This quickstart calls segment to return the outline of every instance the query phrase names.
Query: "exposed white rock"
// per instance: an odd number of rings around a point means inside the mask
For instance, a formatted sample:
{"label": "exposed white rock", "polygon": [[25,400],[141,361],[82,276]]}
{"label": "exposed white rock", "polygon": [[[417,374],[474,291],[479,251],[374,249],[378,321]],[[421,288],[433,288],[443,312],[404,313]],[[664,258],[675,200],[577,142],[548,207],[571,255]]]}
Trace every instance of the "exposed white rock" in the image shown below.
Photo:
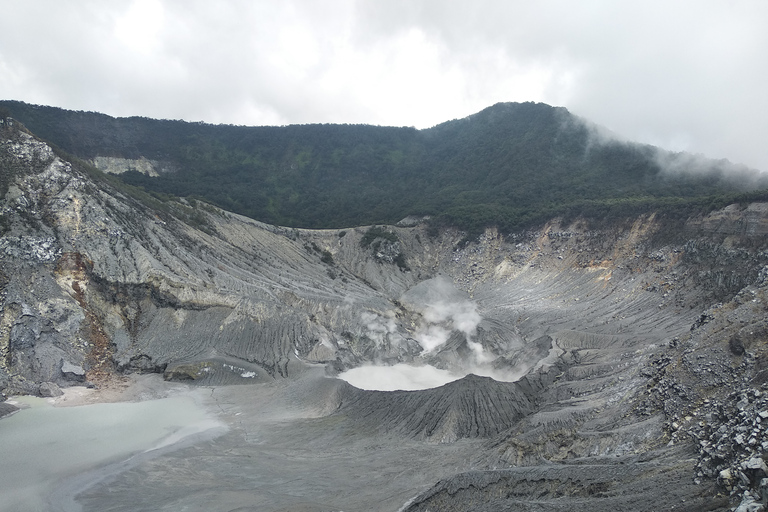
{"label": "exposed white rock", "polygon": [[153,160],[149,160],[143,157],[136,159],[131,159],[102,156],[97,156],[92,161],[93,165],[100,170],[112,174],[121,174],[128,171],[134,171],[139,172],[148,176],[155,177],[159,176],[163,167],[160,162]]}

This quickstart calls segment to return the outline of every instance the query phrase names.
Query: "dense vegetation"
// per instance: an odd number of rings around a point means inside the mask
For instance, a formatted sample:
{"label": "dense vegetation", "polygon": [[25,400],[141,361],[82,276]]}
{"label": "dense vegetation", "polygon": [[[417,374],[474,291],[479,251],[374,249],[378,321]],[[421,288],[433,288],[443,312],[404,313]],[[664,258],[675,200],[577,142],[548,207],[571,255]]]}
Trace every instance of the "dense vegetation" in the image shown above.
{"label": "dense vegetation", "polygon": [[267,222],[294,227],[336,227],[394,223],[408,215],[430,215],[438,223],[455,225],[472,232],[493,224],[506,231],[559,215],[632,215],[655,208],[673,212],[712,207],[733,199],[733,194],[768,187],[768,181],[757,173],[722,161],[704,161],[665,152],[649,146],[601,138],[595,129],[564,109],[541,104],[498,104],[468,118],[447,122],[426,130],[362,125],[302,125],[279,127],[248,127],[138,118],[113,118],[102,114],[70,111],[7,101],[0,104],[31,131],[65,151],[86,160],[101,156],[157,160],[172,171],[153,178],[132,170],[120,176],[126,183],[159,194],[205,199],[226,209]]}

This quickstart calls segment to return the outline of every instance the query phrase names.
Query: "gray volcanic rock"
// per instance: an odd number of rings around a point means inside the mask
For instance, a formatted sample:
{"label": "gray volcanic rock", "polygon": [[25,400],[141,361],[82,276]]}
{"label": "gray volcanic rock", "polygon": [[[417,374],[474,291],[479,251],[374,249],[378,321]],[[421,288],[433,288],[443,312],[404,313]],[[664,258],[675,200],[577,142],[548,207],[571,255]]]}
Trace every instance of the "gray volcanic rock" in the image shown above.
{"label": "gray volcanic rock", "polygon": [[3,402],[0,402],[0,418],[11,414],[19,410],[18,409],[18,408],[14,405]]}
{"label": "gray volcanic rock", "polygon": [[78,365],[73,364],[67,361],[62,361],[62,365],[61,370],[62,374],[67,380],[78,381],[85,381],[85,371],[83,367]]}
{"label": "gray volcanic rock", "polygon": [[[203,221],[203,231],[188,227],[167,211],[156,212],[102,183],[96,184],[23,131],[9,131],[2,149],[8,166],[18,170],[3,204],[3,216],[10,228],[1,239],[6,279],[2,345],[15,374],[27,379],[51,381],[82,380],[81,373],[62,370],[64,364],[97,374],[108,374],[114,366],[135,371],[162,370],[171,362],[208,359],[216,354],[258,364],[273,377],[286,376],[299,358],[316,357],[321,341],[332,346],[340,339],[337,332],[359,332],[361,311],[376,315],[393,307],[387,296],[371,288],[386,275],[387,285],[403,291],[414,278],[400,271],[384,274],[372,257],[362,257],[363,279],[338,269],[334,280],[311,247],[354,246],[360,237],[350,234],[343,243],[336,233],[303,232],[272,227],[207,207],[196,213]],[[176,213],[192,211],[191,207],[178,203]]]}
{"label": "gray volcanic rock", "polygon": [[42,382],[39,387],[39,392],[38,392],[41,397],[56,397],[60,396],[64,393],[57,384],[49,382]]}
{"label": "gray volcanic rock", "polygon": [[337,413],[369,429],[378,430],[384,433],[396,433],[403,436],[440,442],[452,442],[464,438],[481,438],[492,437],[509,428],[534,410],[533,398],[526,395],[519,383],[496,382],[492,378],[469,375],[461,379],[437,388],[420,391],[396,391],[392,392],[348,390],[342,400]]}
{"label": "gray volcanic rock", "polygon": [[609,459],[577,460],[567,464],[547,464],[536,466],[464,473],[436,484],[433,488],[411,501],[404,511],[410,512],[439,510],[449,512],[470,510],[480,512],[516,511],[575,511],[594,512],[620,510],[647,512],[662,510],[704,511],[721,510],[728,506],[728,499],[721,498],[712,499],[715,492],[714,485],[696,485],[689,478],[690,462],[685,460],[685,453],[677,452],[673,454],[657,454],[658,460],[645,460],[635,457],[625,457]]}
{"label": "gray volcanic rock", "polygon": [[[329,503],[327,508],[396,509],[416,494],[411,510],[578,510],[725,509],[756,498],[764,489],[759,461],[768,459],[763,441],[768,373],[768,207],[764,204],[735,206],[685,220],[646,214],[627,224],[553,220],[539,229],[512,234],[488,229],[478,240],[465,244],[465,233],[446,230],[435,236],[421,223],[379,229],[380,243],[362,248],[372,229],[304,230],[266,225],[196,201],[160,199],[124,185],[79,162],[68,162],[13,121],[2,120],[0,140],[0,392],[33,394],[86,381],[97,385],[126,373],[162,372],[164,377],[210,387],[238,384],[264,401],[252,405],[245,390],[225,392],[244,404],[220,403],[221,410],[262,407],[243,416],[227,416],[234,429],[224,442],[230,456],[282,458],[257,444],[262,425],[269,430],[269,443],[296,456],[296,464],[271,464],[269,495],[289,482],[327,474],[346,479],[372,468],[380,471],[417,449],[426,459],[410,463],[418,484],[396,476],[397,486],[385,487],[344,481],[345,495],[335,495],[333,482],[306,486],[323,495],[301,503]],[[204,487],[211,501],[235,509],[251,502],[243,492],[265,480],[258,462],[249,462],[255,476],[244,475],[211,444],[185,452],[185,461],[159,457],[146,472],[141,468],[89,493],[89,509],[100,510],[119,489],[129,511],[139,487],[147,509],[180,493],[188,499],[192,482]],[[331,376],[362,365],[390,366],[401,363],[438,368],[465,377],[433,390],[384,392],[359,390]],[[306,453],[319,449],[338,466],[326,468]],[[192,478],[187,468],[211,467],[210,474]],[[152,481],[155,474],[165,474],[178,488]],[[375,451],[379,465],[357,462]],[[288,507],[298,504],[286,495],[276,500]],[[471,467],[460,465],[472,453]],[[216,486],[205,483],[222,474]]]}

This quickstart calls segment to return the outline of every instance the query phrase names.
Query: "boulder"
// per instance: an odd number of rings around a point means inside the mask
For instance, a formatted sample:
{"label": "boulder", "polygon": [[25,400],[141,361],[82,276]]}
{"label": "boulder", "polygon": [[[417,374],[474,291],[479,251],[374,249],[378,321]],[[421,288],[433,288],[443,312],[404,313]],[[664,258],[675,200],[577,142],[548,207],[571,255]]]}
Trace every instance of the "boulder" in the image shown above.
{"label": "boulder", "polygon": [[755,472],[761,477],[768,476],[768,467],[765,462],[761,457],[753,457],[744,463],[744,468]]}
{"label": "boulder", "polygon": [[0,402],[0,418],[18,411],[18,408],[11,404],[9,404],[4,402]]}
{"label": "boulder", "polygon": [[718,482],[730,491],[733,487],[733,476],[732,472],[730,468],[726,468],[721,471],[718,476]]}
{"label": "boulder", "polygon": [[752,496],[751,493],[747,492],[744,495],[740,504],[736,509],[735,512],[761,512],[765,511],[765,507]]}
{"label": "boulder", "polygon": [[73,364],[67,361],[63,361],[62,364],[61,371],[65,379],[79,382],[83,382],[85,379],[85,370],[81,366]]}
{"label": "boulder", "polygon": [[63,392],[57,384],[50,382],[44,382],[40,384],[38,393],[42,397],[55,397],[63,395]]}

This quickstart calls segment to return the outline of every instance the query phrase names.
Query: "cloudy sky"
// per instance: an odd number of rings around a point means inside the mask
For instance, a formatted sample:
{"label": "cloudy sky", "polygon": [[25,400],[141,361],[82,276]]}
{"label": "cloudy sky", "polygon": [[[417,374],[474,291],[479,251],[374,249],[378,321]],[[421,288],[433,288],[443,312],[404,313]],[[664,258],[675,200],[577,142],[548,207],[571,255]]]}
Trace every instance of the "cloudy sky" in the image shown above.
{"label": "cloudy sky", "polygon": [[425,127],[471,114],[500,101],[539,101],[564,107],[629,139],[730,160],[768,171],[768,3],[764,0],[579,0],[123,0],[1,0],[0,5],[0,97],[120,116],[140,115],[149,117],[251,125],[333,122]]}

